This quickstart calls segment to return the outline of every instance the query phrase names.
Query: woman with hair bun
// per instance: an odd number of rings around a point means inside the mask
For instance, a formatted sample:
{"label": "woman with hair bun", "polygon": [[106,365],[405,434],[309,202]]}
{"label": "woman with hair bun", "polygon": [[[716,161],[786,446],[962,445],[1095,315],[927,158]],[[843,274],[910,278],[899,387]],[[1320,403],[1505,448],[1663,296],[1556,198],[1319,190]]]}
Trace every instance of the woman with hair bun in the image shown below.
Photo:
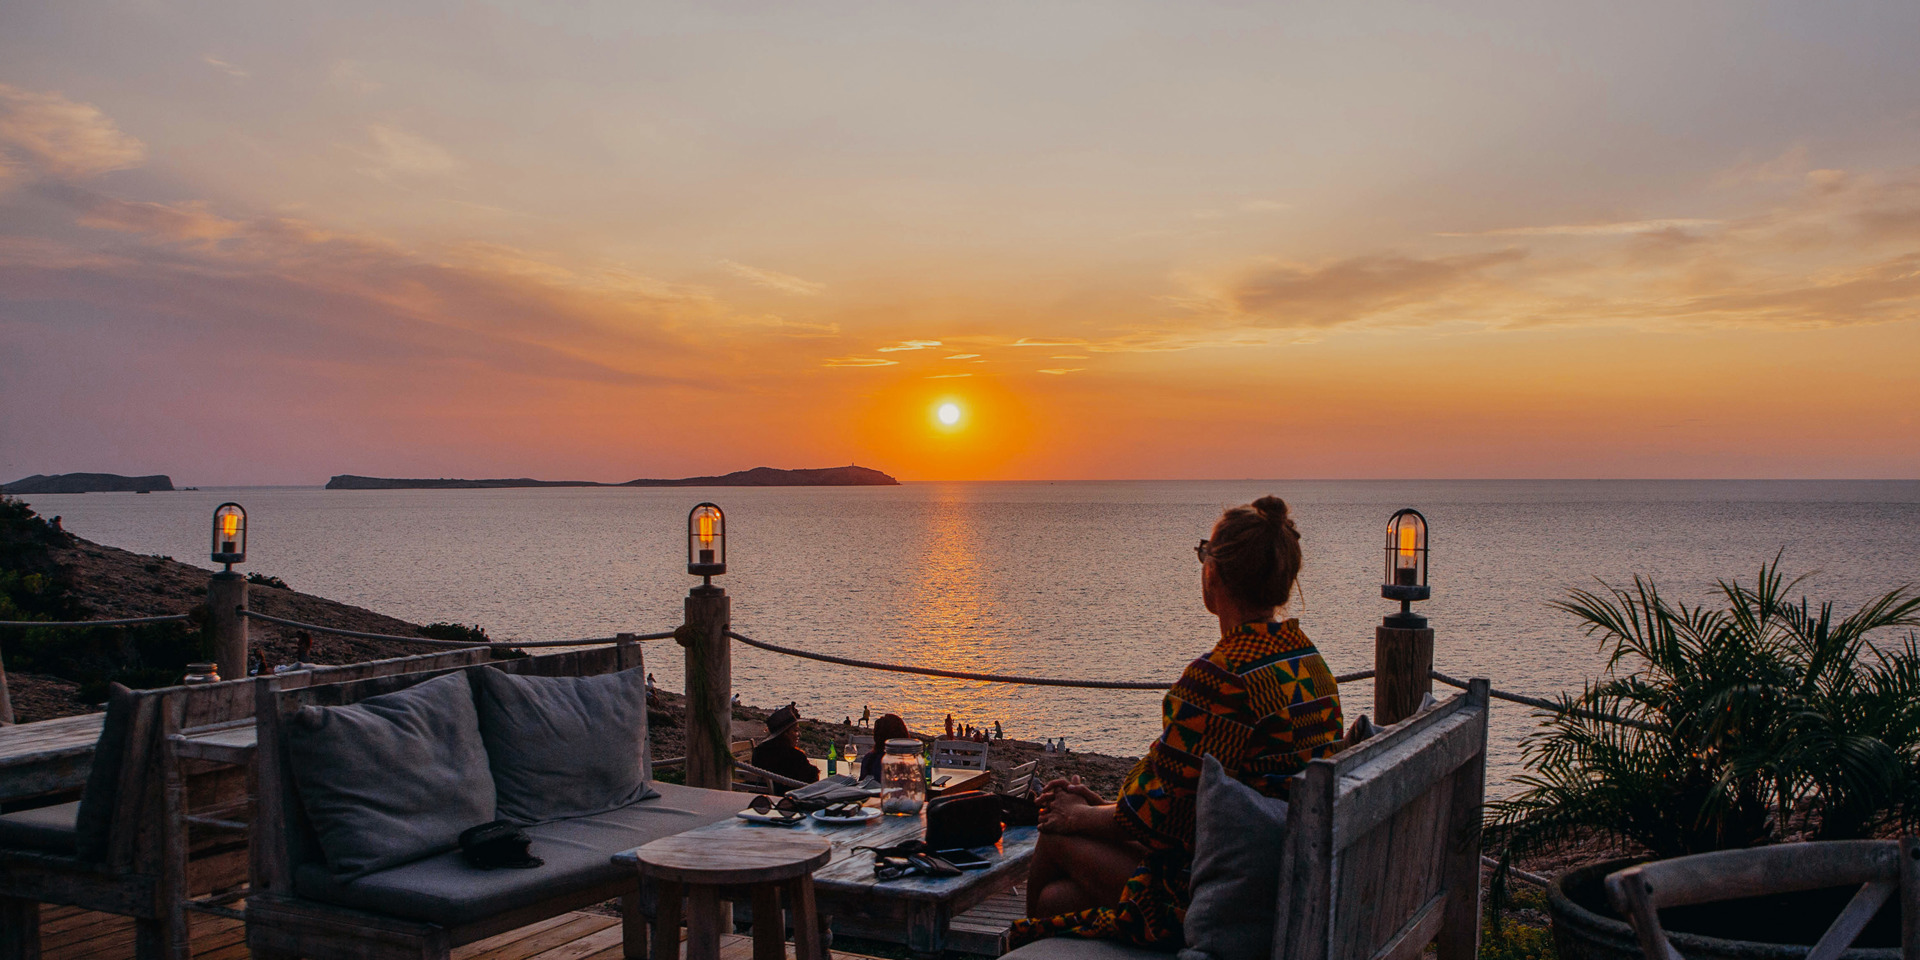
{"label": "woman with hair bun", "polygon": [[1107,802],[1075,777],[1049,782],[1042,792],[1041,837],[1029,878],[1026,919],[1016,922],[1010,934],[1015,945],[1050,936],[1115,939],[1150,948],[1176,949],[1184,944],[1181,925],[1188,903],[1195,828],[1195,801],[1203,756],[1213,755],[1228,774],[1268,796],[1286,799],[1290,780],[1309,760],[1332,754],[1341,735],[1342,717],[1334,676],[1294,618],[1276,620],[1291,598],[1301,563],[1299,534],[1283,499],[1267,496],[1225,511],[1198,548],[1203,603],[1218,620],[1222,637],[1208,654],[1191,662],[1163,700],[1163,732],[1126,777],[1117,802]]}

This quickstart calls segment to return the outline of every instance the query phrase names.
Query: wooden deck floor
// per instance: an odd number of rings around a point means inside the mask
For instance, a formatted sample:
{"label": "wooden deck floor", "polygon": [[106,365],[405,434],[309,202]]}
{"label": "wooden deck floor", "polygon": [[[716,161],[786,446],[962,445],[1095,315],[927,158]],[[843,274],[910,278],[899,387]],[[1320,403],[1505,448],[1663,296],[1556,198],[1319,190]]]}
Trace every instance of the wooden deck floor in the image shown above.
{"label": "wooden deck floor", "polygon": [[[620,960],[622,953],[620,921],[610,917],[576,911],[453,950],[454,960]],[[42,908],[42,960],[133,960],[133,922],[127,918],[72,908],[51,906]],[[245,960],[250,956],[244,942],[244,925],[239,921],[197,914],[192,921],[192,953],[201,960]],[[744,936],[727,936],[722,941],[721,960],[751,960],[751,940]],[[835,959],[876,960],[834,949]]]}

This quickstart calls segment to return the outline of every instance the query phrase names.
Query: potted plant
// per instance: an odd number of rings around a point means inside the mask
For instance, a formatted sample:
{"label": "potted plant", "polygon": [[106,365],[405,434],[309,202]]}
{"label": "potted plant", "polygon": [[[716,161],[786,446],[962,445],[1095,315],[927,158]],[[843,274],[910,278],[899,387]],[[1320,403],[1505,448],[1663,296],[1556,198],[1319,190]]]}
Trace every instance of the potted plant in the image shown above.
{"label": "potted plant", "polygon": [[[1579,619],[1610,656],[1602,676],[1576,696],[1567,696],[1522,746],[1527,768],[1518,793],[1488,805],[1488,840],[1501,851],[1492,898],[1498,905],[1514,859],[1596,843],[1660,858],[1793,840],[1859,838],[1920,821],[1920,639],[1892,632],[1920,625],[1920,594],[1908,587],[1886,593],[1842,617],[1832,604],[1788,599],[1803,581],[1784,579],[1777,556],[1750,585],[1721,580],[1713,603],[1694,606],[1666,599],[1650,579],[1636,577],[1632,587],[1577,591],[1554,605]],[[1845,903],[1818,891],[1785,903],[1670,912],[1664,918],[1678,949],[1691,960],[1707,957],[1798,957]],[[1608,907],[1600,880],[1630,860],[1580,866],[1556,878],[1547,896],[1560,960],[1619,960],[1640,955],[1631,931]]]}

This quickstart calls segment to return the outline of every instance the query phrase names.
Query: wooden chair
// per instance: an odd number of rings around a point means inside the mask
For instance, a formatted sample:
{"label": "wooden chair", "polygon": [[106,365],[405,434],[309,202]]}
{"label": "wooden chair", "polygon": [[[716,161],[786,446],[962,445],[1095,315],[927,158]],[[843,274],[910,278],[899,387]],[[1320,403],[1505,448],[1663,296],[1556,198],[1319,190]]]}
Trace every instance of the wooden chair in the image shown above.
{"label": "wooden chair", "polygon": [[988,744],[966,740],[935,739],[932,766],[957,769],[988,770]]}
{"label": "wooden chair", "polygon": [[856,757],[862,757],[873,750],[875,743],[875,738],[871,735],[854,734],[848,738],[855,751]]}
{"label": "wooden chair", "polygon": [[1658,910],[1679,906],[1859,884],[1859,891],[1806,955],[1806,960],[1834,960],[1847,950],[1883,905],[1897,894],[1903,919],[1901,953],[1904,960],[1920,960],[1920,839],[1795,843],[1686,856],[1637,865],[1609,875],[1604,882],[1614,907],[1631,922],[1647,958],[1683,960],[1660,925]]}
{"label": "wooden chair", "polygon": [[[117,692],[111,702],[89,766],[109,765],[114,774],[88,775],[83,800],[24,812],[48,828],[46,849],[0,848],[0,960],[38,956],[38,908],[45,902],[134,917],[137,958],[186,958],[189,948],[189,910],[238,918],[226,905],[243,897],[249,873],[253,740],[253,681],[237,680],[220,683]],[[288,684],[394,673],[491,659],[487,647],[291,673],[284,678]],[[98,804],[112,811],[102,853],[96,840],[81,841],[80,807]],[[62,829],[73,835],[65,849],[58,849]]]}
{"label": "wooden chair", "polygon": [[1032,792],[1032,779],[1037,766],[1037,760],[1011,767],[1005,774],[997,791],[1004,795],[1025,796]]}
{"label": "wooden chair", "polygon": [[1430,941],[1436,945],[1438,960],[1475,960],[1478,954],[1480,849],[1488,704],[1488,681],[1475,678],[1469,690],[1329,758],[1312,761],[1293,787],[1281,869],[1273,960],[1416,960]]}

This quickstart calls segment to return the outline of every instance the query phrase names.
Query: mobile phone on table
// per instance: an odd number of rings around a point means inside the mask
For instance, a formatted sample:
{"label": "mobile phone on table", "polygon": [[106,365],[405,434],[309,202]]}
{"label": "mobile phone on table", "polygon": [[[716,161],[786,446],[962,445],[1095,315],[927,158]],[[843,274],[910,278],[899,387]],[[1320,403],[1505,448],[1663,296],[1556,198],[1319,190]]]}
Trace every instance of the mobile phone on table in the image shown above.
{"label": "mobile phone on table", "polygon": [[948,862],[957,868],[964,870],[972,870],[983,869],[989,866],[992,862],[966,849],[950,849],[946,850],[933,851],[933,855]]}
{"label": "mobile phone on table", "polygon": [[932,784],[933,787],[941,787],[950,782],[952,778],[951,775],[941,775],[934,780]]}

